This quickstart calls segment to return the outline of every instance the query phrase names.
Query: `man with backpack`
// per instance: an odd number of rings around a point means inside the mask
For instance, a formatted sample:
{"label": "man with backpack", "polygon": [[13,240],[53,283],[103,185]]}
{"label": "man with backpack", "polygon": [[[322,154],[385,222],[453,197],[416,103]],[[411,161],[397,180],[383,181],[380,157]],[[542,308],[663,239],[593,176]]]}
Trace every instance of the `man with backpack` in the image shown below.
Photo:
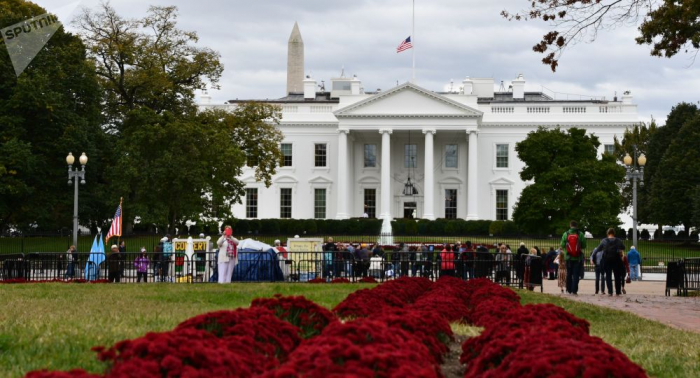
{"label": "man with backpack", "polygon": [[615,228],[610,228],[607,232],[607,238],[602,239],[598,249],[603,251],[603,264],[605,271],[606,280],[609,296],[613,296],[612,279],[612,274],[614,274],[615,286],[615,292],[617,296],[621,295],[622,283],[626,271],[622,259],[622,253],[624,253],[625,247],[622,241],[615,236]]}
{"label": "man with backpack", "polygon": [[585,234],[578,230],[578,225],[576,221],[570,221],[570,229],[562,234],[561,245],[565,258],[567,272],[566,283],[567,292],[574,295],[577,295],[581,271],[583,264],[581,264],[584,255],[583,251],[586,247],[586,243]]}

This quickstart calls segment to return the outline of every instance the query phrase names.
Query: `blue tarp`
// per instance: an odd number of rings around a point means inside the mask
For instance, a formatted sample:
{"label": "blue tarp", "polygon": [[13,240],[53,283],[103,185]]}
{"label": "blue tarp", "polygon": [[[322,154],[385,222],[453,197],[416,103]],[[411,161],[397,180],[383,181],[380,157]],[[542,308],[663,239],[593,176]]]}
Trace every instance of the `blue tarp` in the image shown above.
{"label": "blue tarp", "polygon": [[277,255],[271,248],[266,252],[244,249],[238,251],[238,263],[234,270],[232,280],[234,282],[239,281],[283,281],[284,279]]}

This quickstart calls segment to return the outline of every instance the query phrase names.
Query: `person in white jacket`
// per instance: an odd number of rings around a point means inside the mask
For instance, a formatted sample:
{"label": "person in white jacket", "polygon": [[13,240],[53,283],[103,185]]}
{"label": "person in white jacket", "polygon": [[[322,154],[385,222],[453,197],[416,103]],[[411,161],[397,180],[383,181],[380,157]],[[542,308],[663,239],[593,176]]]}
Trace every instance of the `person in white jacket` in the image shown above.
{"label": "person in white jacket", "polygon": [[219,248],[218,255],[218,283],[222,284],[231,282],[234,269],[238,262],[238,253],[237,249],[239,242],[236,238],[232,236],[232,230],[231,226],[226,226],[224,230],[224,234],[218,239],[217,244]]}

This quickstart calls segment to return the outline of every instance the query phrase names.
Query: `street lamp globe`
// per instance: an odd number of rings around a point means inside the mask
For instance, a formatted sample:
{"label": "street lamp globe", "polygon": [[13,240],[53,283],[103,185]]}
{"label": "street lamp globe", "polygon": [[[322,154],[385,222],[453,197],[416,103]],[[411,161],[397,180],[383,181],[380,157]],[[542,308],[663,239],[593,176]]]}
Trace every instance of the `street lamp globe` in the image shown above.
{"label": "street lamp globe", "polygon": [[83,152],[79,159],[81,165],[86,165],[88,158],[84,152]]}
{"label": "street lamp globe", "polygon": [[623,159],[624,164],[628,166],[631,166],[632,164],[632,157],[631,157],[628,152]]}
{"label": "street lamp globe", "polygon": [[642,154],[638,157],[638,164],[639,166],[644,167],[647,161],[646,155]]}
{"label": "street lamp globe", "polygon": [[73,165],[74,161],[75,161],[75,157],[73,156],[71,152],[70,151],[66,158],[66,163],[69,165]]}

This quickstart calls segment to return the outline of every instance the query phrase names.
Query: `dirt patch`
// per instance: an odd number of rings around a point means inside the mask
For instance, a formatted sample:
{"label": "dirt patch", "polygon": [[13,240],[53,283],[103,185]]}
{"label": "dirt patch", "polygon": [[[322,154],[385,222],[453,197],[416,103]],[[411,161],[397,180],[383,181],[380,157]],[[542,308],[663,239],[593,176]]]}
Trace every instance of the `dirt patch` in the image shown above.
{"label": "dirt patch", "polygon": [[468,336],[455,334],[455,340],[449,345],[449,353],[445,357],[445,361],[441,367],[443,375],[447,378],[460,378],[464,377],[464,366],[458,362],[462,352],[461,345],[470,337]]}

